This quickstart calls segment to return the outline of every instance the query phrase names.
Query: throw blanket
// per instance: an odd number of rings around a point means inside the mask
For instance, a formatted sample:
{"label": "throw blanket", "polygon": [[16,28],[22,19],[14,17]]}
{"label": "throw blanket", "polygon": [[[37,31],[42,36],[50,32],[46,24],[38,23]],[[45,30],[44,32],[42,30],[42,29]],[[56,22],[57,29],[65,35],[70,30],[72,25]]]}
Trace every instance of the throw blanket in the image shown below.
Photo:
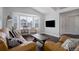
{"label": "throw blanket", "polygon": [[10,40],[8,40],[8,46],[11,48],[15,47],[21,44],[28,44],[34,42],[32,41],[28,41],[24,40],[21,38],[13,38]]}

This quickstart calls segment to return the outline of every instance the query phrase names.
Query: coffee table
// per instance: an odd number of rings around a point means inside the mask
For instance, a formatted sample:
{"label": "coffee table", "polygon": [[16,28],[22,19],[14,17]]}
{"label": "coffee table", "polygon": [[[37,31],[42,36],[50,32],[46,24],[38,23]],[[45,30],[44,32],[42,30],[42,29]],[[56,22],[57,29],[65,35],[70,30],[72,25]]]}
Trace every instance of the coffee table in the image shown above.
{"label": "coffee table", "polygon": [[36,39],[33,39],[41,43],[42,44],[44,44],[45,40],[49,38],[48,37],[41,34],[32,34],[34,35],[30,35],[32,36]]}

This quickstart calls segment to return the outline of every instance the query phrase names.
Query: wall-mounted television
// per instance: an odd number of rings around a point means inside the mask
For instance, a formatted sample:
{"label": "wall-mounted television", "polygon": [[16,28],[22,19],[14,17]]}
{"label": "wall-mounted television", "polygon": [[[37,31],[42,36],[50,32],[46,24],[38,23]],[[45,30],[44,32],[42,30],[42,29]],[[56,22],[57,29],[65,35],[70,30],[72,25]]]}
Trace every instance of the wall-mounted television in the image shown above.
{"label": "wall-mounted television", "polygon": [[45,22],[47,23],[45,24],[47,28],[48,27],[55,27],[55,20],[50,20]]}

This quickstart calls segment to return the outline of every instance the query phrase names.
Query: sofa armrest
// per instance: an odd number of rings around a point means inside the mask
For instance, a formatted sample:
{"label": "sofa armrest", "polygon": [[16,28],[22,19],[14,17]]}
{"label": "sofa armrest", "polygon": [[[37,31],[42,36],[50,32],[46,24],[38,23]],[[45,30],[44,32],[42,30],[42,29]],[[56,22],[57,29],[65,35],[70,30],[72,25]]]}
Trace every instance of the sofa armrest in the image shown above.
{"label": "sofa armrest", "polygon": [[44,45],[44,50],[47,51],[65,51],[65,49],[61,47],[59,47],[61,46],[51,41],[46,41]]}
{"label": "sofa armrest", "polygon": [[56,45],[60,46],[60,48],[63,43],[61,42],[57,42]]}
{"label": "sofa armrest", "polygon": [[75,49],[74,51],[79,51],[79,44]]}
{"label": "sofa armrest", "polygon": [[34,42],[27,44],[20,44],[19,46],[9,49],[9,51],[32,51],[36,50],[36,43]]}

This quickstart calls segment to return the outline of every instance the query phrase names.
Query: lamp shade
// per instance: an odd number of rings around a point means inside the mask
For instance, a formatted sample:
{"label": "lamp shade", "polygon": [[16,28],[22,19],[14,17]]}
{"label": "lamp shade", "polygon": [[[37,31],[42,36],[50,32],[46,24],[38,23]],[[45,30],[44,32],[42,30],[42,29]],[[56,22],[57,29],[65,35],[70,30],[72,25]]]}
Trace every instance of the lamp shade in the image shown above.
{"label": "lamp shade", "polygon": [[7,20],[12,19],[8,14],[7,19]]}

